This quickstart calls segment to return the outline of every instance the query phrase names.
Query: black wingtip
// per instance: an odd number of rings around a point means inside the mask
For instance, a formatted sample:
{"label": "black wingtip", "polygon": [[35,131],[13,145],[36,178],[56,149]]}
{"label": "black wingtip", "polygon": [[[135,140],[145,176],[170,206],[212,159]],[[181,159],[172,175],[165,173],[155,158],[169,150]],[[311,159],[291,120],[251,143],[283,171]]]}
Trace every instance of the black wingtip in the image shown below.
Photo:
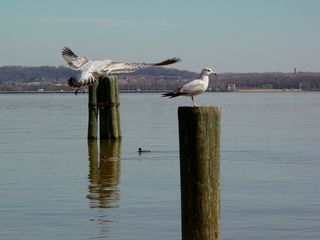
{"label": "black wingtip", "polygon": [[173,98],[178,96],[180,95],[174,92],[170,92],[162,94],[162,97],[166,97]]}
{"label": "black wingtip", "polygon": [[62,50],[62,55],[65,55],[77,57],[77,56],[70,48],[65,46]]}
{"label": "black wingtip", "polygon": [[167,93],[163,93],[162,96],[163,97],[167,97],[171,96],[171,92]]}
{"label": "black wingtip", "polygon": [[162,97],[166,97],[173,98],[177,97],[181,95],[185,95],[185,94],[180,92],[180,89],[183,87],[180,87],[173,91],[165,93],[162,94]]}
{"label": "black wingtip", "polygon": [[173,64],[178,62],[183,61],[179,58],[173,57],[175,58],[168,59],[158,63],[153,64],[153,66],[161,66]]}

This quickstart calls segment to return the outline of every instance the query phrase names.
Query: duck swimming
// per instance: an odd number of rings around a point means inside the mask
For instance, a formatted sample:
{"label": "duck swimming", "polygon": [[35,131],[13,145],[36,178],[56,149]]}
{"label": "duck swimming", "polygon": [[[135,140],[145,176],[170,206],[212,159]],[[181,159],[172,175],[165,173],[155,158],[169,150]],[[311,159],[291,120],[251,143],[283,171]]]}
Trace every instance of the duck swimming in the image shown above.
{"label": "duck swimming", "polygon": [[147,153],[152,151],[148,150],[144,150],[139,147],[138,149],[138,153],[140,154],[143,153]]}

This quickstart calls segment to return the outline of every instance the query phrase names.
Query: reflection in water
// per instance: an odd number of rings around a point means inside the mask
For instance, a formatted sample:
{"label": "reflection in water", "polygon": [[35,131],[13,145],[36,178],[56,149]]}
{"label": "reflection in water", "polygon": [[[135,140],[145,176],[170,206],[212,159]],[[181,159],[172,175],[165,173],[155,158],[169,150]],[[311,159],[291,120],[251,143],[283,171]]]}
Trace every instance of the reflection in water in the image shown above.
{"label": "reflection in water", "polygon": [[93,220],[98,222],[100,231],[100,238],[108,231],[107,223],[115,221],[112,219],[108,219],[108,209],[114,208],[118,208],[119,192],[120,168],[120,154],[121,140],[88,140],[88,147],[89,170],[88,179],[88,193],[87,198],[90,200],[89,205],[90,208],[96,208],[101,210]]}

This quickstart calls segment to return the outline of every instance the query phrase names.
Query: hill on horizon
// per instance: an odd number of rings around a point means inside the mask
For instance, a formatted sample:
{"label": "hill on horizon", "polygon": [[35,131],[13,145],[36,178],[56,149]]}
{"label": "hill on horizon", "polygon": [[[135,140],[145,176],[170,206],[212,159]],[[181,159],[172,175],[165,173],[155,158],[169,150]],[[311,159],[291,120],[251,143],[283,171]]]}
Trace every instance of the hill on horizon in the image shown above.
{"label": "hill on horizon", "polygon": [[[320,73],[316,72],[300,72],[294,73],[272,72],[259,73],[253,72],[251,73],[221,73],[216,76],[211,76],[209,86],[212,91],[227,91],[231,86],[239,89],[248,88],[294,89],[320,91]],[[71,90],[67,84],[67,79],[74,75],[75,71],[63,66],[41,66],[37,67],[19,66],[2,66],[0,69],[0,90],[7,91],[14,89],[32,89],[39,88],[55,90],[57,89],[66,90]],[[123,90],[133,90],[137,89],[146,90],[163,90],[172,89],[182,85],[189,81],[198,77],[199,73],[183,70],[179,70],[174,68],[154,67],[150,67],[128,74],[122,74],[118,75],[119,88]]]}

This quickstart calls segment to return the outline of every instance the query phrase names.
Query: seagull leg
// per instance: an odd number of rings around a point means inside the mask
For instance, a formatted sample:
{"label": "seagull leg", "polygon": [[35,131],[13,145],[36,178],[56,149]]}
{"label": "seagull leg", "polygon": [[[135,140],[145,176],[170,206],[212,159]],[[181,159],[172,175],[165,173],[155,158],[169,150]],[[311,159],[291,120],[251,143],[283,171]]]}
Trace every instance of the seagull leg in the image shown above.
{"label": "seagull leg", "polygon": [[74,93],[76,96],[77,94],[80,89],[79,88],[77,89],[76,90]]}
{"label": "seagull leg", "polygon": [[193,107],[199,106],[195,103],[195,101],[193,95],[191,98],[193,103]]}

